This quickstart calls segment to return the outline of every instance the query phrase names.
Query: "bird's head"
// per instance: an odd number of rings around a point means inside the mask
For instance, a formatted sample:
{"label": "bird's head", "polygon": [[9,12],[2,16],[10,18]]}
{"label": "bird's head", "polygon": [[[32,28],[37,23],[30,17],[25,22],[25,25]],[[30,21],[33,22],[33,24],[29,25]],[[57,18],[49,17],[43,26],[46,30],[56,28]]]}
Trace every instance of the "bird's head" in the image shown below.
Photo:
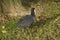
{"label": "bird's head", "polygon": [[35,8],[31,8],[31,16],[35,16]]}

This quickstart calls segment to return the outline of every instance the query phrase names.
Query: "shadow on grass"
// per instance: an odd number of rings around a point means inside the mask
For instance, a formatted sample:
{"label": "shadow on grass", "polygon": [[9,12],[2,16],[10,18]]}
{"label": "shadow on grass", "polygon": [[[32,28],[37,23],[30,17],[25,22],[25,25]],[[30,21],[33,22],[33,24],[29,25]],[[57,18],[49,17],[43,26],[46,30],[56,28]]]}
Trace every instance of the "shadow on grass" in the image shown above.
{"label": "shadow on grass", "polygon": [[31,7],[32,2],[33,3],[35,4],[40,0],[21,0],[22,6],[26,8]]}

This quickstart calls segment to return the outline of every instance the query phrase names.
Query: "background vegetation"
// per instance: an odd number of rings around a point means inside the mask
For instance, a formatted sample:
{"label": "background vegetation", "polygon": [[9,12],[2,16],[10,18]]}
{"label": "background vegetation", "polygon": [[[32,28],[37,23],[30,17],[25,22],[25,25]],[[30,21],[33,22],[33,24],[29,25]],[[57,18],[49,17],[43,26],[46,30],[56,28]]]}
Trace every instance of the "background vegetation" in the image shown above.
{"label": "background vegetation", "polygon": [[[60,0],[0,0],[0,40],[60,40]],[[13,14],[20,13],[20,10],[22,13],[24,9],[24,11],[24,15],[26,12],[25,11],[26,11],[30,10],[28,9],[32,7],[35,7],[37,12],[36,15],[37,15],[37,19],[40,19],[38,21],[31,26],[31,28],[20,28],[22,27],[18,28],[17,29],[16,25],[19,19],[20,19],[20,15],[18,16],[12,16],[7,14]],[[42,18],[43,16],[43,20]]]}

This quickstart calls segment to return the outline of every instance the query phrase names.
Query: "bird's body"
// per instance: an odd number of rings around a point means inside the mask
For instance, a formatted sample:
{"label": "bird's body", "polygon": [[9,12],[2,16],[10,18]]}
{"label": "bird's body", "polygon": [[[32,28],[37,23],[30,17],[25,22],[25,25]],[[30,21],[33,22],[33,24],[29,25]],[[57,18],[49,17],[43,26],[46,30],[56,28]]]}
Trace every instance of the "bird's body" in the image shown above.
{"label": "bird's body", "polygon": [[33,23],[35,19],[34,8],[30,11],[34,10],[33,11],[32,13],[31,11],[31,15],[27,15],[22,17],[18,22],[18,25],[16,26],[21,27],[19,26],[24,27],[26,27],[24,28],[29,27],[33,24]]}
{"label": "bird's body", "polygon": [[27,15],[23,17],[18,21],[18,28],[19,26],[23,27],[27,27],[31,26],[31,25],[34,21],[34,17],[30,16],[31,15]]}

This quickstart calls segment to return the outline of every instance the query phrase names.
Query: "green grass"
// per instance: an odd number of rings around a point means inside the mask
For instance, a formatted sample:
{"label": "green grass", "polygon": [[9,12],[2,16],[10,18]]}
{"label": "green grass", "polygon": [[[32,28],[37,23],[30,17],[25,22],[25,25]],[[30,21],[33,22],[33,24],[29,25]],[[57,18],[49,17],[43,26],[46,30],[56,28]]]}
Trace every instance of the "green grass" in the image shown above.
{"label": "green grass", "polygon": [[[15,26],[17,22],[17,20],[14,21],[12,17],[11,19],[8,23],[7,21],[5,25],[1,25],[0,28],[0,39],[3,40],[60,40],[60,26],[56,26],[59,24],[60,24],[60,15],[58,15],[56,14],[60,14],[60,2],[58,3],[52,2],[47,3],[49,4],[43,4],[44,9],[45,7],[45,12],[48,18],[51,18],[49,19],[44,23],[46,24],[40,23],[42,24],[36,23],[36,25],[33,25],[32,28],[20,28],[22,27],[18,28]],[[5,26],[5,28],[1,28],[4,26]],[[55,16],[56,15],[56,18]],[[37,24],[38,24],[38,25],[37,26]],[[5,32],[4,33],[4,31],[5,31]]]}

